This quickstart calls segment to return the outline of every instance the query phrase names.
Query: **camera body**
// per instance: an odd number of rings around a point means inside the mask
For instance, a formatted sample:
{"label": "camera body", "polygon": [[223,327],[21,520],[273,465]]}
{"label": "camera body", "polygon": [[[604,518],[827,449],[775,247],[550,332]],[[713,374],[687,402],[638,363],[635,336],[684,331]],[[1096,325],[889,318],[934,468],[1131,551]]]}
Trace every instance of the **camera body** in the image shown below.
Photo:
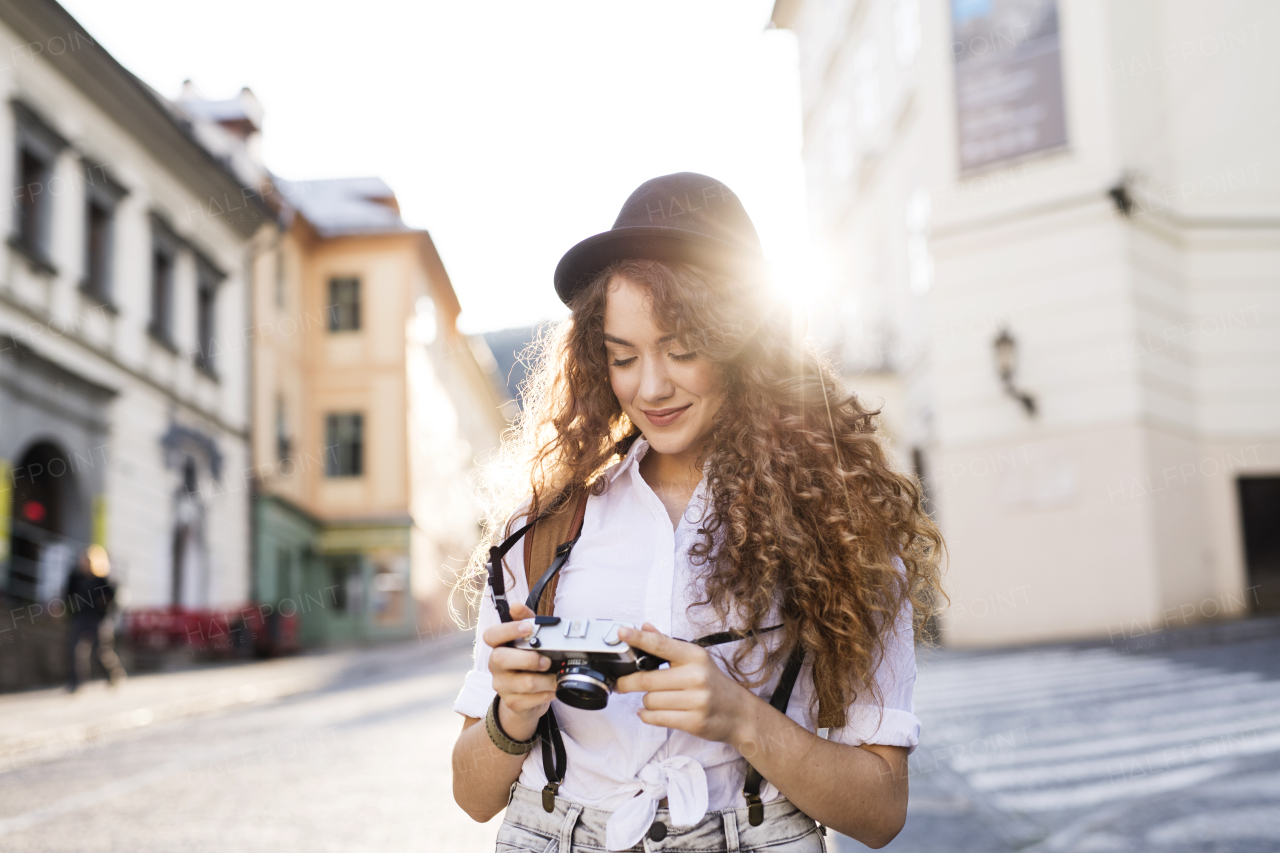
{"label": "camera body", "polygon": [[557,677],[557,698],[570,706],[586,710],[598,710],[604,708],[618,678],[639,671],[652,671],[662,665],[666,660],[631,647],[619,638],[618,628],[636,626],[607,619],[562,619],[556,616],[539,616],[534,618],[534,630],[531,636],[517,640],[515,648],[534,651],[552,660],[551,670]]}

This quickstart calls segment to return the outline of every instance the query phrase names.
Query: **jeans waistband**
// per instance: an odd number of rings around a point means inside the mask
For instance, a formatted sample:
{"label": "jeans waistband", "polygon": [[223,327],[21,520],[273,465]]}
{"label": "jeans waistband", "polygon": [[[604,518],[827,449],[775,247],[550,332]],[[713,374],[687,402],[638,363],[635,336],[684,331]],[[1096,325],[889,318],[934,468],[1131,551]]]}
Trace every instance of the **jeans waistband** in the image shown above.
{"label": "jeans waistband", "polygon": [[[661,839],[646,838],[632,851],[724,851],[744,853],[767,846],[770,850],[823,851],[825,847],[814,821],[784,798],[764,804],[764,821],[758,826],[750,826],[747,807],[708,812],[698,825],[685,828],[672,827],[668,809],[658,808],[654,822],[664,824],[665,833]],[[516,849],[532,848],[560,853],[605,850],[605,826],[612,812],[575,803],[561,796],[556,797],[554,812],[547,813],[542,806],[542,793],[516,783],[498,837],[500,850],[503,842]]]}

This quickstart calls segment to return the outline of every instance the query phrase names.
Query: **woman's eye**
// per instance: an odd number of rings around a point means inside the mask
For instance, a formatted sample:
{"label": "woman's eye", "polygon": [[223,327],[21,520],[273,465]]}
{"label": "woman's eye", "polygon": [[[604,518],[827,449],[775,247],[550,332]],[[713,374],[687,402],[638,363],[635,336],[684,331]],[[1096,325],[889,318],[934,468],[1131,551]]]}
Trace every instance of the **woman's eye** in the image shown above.
{"label": "woman's eye", "polygon": [[611,366],[618,367],[624,367],[629,365],[635,361],[637,357],[631,357],[629,358],[614,358],[611,362]]}
{"label": "woman's eye", "polygon": [[690,352],[681,354],[673,353],[669,354],[672,359],[678,361],[690,361],[697,357],[697,352]]}

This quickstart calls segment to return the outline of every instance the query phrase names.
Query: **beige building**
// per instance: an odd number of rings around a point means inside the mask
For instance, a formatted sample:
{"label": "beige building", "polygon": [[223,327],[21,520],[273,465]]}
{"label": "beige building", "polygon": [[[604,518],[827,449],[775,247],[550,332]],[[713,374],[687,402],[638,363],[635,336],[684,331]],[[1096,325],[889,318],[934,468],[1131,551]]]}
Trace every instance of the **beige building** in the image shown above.
{"label": "beige building", "polygon": [[951,550],[944,638],[955,645],[976,645],[1082,637],[1126,637],[1280,605],[1280,270],[1280,87],[1280,59],[1262,37],[1280,26],[1280,7],[1266,2],[1023,0],[778,0],[772,19],[798,36],[811,222],[836,271],[821,332],[836,349],[855,387],[886,399],[888,423],[904,465],[915,466],[927,484]]}
{"label": "beige building", "polygon": [[257,516],[259,599],[288,610],[291,598],[303,614],[304,641],[436,630],[444,624],[451,569],[464,561],[479,535],[478,510],[466,487],[476,456],[495,447],[506,422],[506,405],[484,345],[456,331],[459,302],[429,234],[403,225],[392,189],[377,178],[274,183],[293,219],[280,243],[259,257],[254,275],[254,451],[261,493]]}
{"label": "beige building", "polygon": [[177,101],[204,146],[232,168],[279,217],[280,231],[258,235],[250,274],[252,297],[244,344],[250,355],[253,477],[253,599],[268,616],[269,645],[279,647],[433,633],[448,626],[448,597],[456,575],[479,537],[480,510],[467,483],[478,457],[495,449],[514,409],[483,341],[458,332],[459,301],[429,233],[405,225],[393,190],[374,177],[292,182],[270,175],[259,158],[263,110],[250,89],[224,101],[206,99],[188,82]]}

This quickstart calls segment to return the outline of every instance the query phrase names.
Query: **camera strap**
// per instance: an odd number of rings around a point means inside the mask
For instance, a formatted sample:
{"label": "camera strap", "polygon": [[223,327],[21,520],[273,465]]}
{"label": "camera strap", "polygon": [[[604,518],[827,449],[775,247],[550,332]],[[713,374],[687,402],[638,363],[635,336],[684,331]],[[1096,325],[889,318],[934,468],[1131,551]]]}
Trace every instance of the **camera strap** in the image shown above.
{"label": "camera strap", "polygon": [[[539,736],[545,775],[548,781],[542,792],[543,807],[549,814],[555,810],[555,797],[567,771],[567,756],[560,730],[553,710],[549,707],[539,721],[537,728]],[[490,548],[488,571],[488,583],[492,590],[496,609],[502,622],[513,622],[506,593],[503,559],[517,541],[526,536],[537,523],[560,510],[571,493],[566,489],[538,516],[517,530],[498,545]],[[534,583],[525,605],[536,614],[541,599],[548,586],[568,560],[573,547],[580,537],[588,493],[582,492],[571,523],[570,539],[556,547],[553,561],[547,571]]]}
{"label": "camera strap", "polygon": [[555,798],[567,770],[567,755],[553,709],[549,707],[539,721],[537,729],[540,737],[544,772],[548,781],[542,792],[542,804],[545,811],[551,814],[555,809]]}
{"label": "camera strap", "polygon": [[[490,548],[487,566],[488,584],[492,590],[496,609],[502,622],[512,622],[509,605],[506,597],[505,576],[502,571],[504,558],[514,545],[529,533],[539,522],[560,510],[568,498],[571,491],[566,490],[560,494],[536,517],[521,527],[497,545]],[[555,572],[567,561],[569,552],[581,534],[581,522],[585,512],[586,496],[584,492],[574,518],[576,522],[571,541],[563,544],[556,551],[557,562]],[[545,586],[545,582],[540,582],[537,587],[539,598]],[[536,611],[536,606],[531,603],[530,608]],[[529,600],[537,602],[532,594]],[[548,577],[555,573],[547,572]],[[564,551],[562,559],[560,551]]]}

